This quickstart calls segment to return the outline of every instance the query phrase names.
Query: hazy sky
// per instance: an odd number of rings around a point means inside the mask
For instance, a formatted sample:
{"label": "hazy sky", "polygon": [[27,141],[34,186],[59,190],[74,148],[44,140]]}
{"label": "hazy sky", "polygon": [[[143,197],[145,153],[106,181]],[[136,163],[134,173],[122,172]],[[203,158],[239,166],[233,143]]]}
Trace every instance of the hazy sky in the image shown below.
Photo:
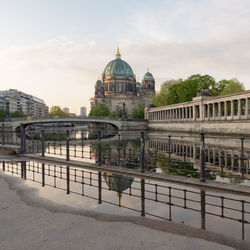
{"label": "hazy sky", "polygon": [[244,83],[246,89],[250,89],[250,0],[142,0],[132,1],[108,0],[104,1],[90,0],[0,0],[0,89],[15,88],[44,99],[48,106],[57,105],[70,108],[70,112],[79,112],[81,106],[89,107],[89,99],[94,93],[94,86],[96,81],[101,75],[107,63],[114,58],[117,45],[119,43],[122,59],[130,64],[140,82],[148,67],[155,77],[157,91],[162,82],[169,79],[185,78],[196,73],[213,75],[217,80],[237,78]]}

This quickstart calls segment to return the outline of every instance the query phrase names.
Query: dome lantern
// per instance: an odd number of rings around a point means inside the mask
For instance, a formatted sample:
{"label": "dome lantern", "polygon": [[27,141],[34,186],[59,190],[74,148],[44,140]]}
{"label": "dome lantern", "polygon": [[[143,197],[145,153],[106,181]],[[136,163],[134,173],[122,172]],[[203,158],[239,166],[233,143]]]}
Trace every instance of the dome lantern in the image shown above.
{"label": "dome lantern", "polygon": [[116,59],[121,59],[121,55],[119,50],[119,46],[118,45],[116,55]]}

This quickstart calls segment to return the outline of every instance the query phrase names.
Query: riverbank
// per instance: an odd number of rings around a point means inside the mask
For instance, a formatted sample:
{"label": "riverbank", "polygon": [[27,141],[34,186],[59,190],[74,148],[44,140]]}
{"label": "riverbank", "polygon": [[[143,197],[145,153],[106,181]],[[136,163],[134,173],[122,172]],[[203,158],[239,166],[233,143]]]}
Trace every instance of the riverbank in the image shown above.
{"label": "riverbank", "polygon": [[26,185],[22,179],[0,173],[0,245],[0,249],[108,249],[250,249],[250,244],[242,241],[233,240],[226,237],[202,230],[195,229],[185,225],[166,221],[159,223],[159,221],[140,217],[129,217],[103,214],[87,210],[78,209],[66,206],[56,204],[48,200],[40,198],[37,190]]}

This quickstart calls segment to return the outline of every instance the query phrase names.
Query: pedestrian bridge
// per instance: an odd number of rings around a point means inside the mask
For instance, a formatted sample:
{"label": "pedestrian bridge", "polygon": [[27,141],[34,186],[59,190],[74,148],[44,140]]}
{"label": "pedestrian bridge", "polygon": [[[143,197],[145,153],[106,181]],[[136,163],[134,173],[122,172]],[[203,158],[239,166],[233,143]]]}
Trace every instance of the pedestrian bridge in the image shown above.
{"label": "pedestrian bridge", "polygon": [[23,124],[25,128],[31,125],[39,124],[58,123],[65,123],[82,124],[80,125],[87,124],[101,124],[108,124],[112,126],[115,129],[122,131],[126,131],[128,130],[135,131],[140,130],[138,131],[146,130],[147,128],[147,121],[143,120],[136,120],[128,119],[126,120],[112,119],[96,117],[92,117],[82,118],[72,117],[74,118],[34,118],[32,119],[28,118],[18,119],[14,119],[8,122],[12,125],[13,129],[19,128],[21,124]]}

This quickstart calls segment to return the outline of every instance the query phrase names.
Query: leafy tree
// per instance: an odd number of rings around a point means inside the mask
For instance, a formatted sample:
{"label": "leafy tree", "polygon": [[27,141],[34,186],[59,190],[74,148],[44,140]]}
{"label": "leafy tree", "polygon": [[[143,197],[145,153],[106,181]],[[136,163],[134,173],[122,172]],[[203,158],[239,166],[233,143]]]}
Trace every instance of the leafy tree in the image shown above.
{"label": "leafy tree", "polygon": [[94,107],[92,108],[89,114],[89,116],[97,116],[108,117],[110,115],[110,111],[108,107],[103,103],[99,103]]}
{"label": "leafy tree", "polygon": [[143,105],[139,105],[137,109],[135,108],[132,109],[130,115],[131,118],[134,119],[144,119],[144,109]]}
{"label": "leafy tree", "polygon": [[0,109],[0,118],[4,118],[6,115],[6,111],[4,109]]}
{"label": "leafy tree", "polygon": [[235,78],[232,79],[227,81],[227,83],[224,88],[220,93],[220,95],[225,95],[233,93],[241,92],[245,90],[243,83],[239,82],[239,80]]}
{"label": "leafy tree", "polygon": [[60,107],[61,106],[52,106],[50,109],[49,115],[52,116],[66,117],[69,115],[63,111]]}
{"label": "leafy tree", "polygon": [[110,112],[109,117],[112,118],[118,118],[116,117],[121,118],[122,118],[122,109],[119,108],[118,112],[118,116],[117,113],[117,111],[114,111]]}
{"label": "leafy tree", "polygon": [[214,78],[209,75],[204,75],[196,74],[191,76],[184,80],[180,79],[176,80],[167,81],[162,84],[159,92],[155,94],[152,98],[152,103],[157,106],[161,106],[179,103],[185,102],[192,101],[193,97],[196,97],[198,93],[203,91],[207,91],[214,96],[228,94],[243,91],[245,86],[236,79],[228,80],[223,80],[216,82]]}
{"label": "leafy tree", "polygon": [[116,112],[117,111],[112,111],[111,113],[110,111],[109,118],[116,118],[117,117]]}
{"label": "leafy tree", "polygon": [[182,79],[178,79],[180,80],[169,80],[164,82],[161,86],[161,87],[160,91],[152,96],[152,103],[156,106],[161,106],[168,105],[170,103],[169,96],[169,88],[172,86],[177,84],[178,83],[182,82]]}
{"label": "leafy tree", "polygon": [[16,112],[11,112],[10,115],[12,118],[20,117],[21,116],[19,111],[14,111]]}

